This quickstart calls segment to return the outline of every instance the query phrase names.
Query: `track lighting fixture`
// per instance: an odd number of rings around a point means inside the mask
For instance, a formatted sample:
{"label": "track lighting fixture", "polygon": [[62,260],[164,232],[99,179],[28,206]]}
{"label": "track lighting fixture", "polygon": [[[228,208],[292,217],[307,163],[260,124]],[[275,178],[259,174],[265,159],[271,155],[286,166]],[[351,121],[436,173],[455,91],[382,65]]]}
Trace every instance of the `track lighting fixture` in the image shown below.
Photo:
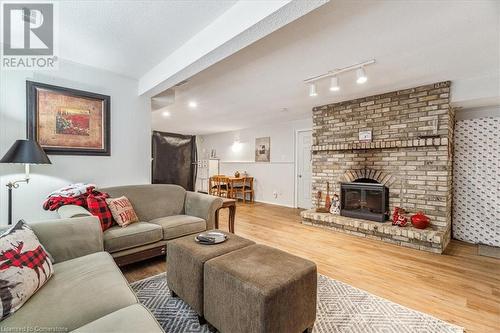
{"label": "track lighting fixture", "polygon": [[332,91],[339,91],[340,89],[338,82],[338,78],[337,76],[333,76],[331,79],[331,82],[329,90]]}
{"label": "track lighting fixture", "polygon": [[329,90],[334,92],[340,90],[339,81],[339,74],[351,71],[356,71],[356,83],[361,84],[367,82],[367,76],[365,71],[365,67],[375,63],[375,58],[367,61],[342,68],[329,71],[327,73],[323,74],[304,80],[304,84],[305,83],[309,85],[309,96],[313,97],[318,95],[316,89],[316,82],[327,78],[331,78],[330,86]]}
{"label": "track lighting fixture", "polygon": [[309,96],[312,97],[317,96],[316,87],[317,86],[313,83],[311,83],[309,87]]}
{"label": "track lighting fixture", "polygon": [[363,67],[361,67],[356,70],[356,74],[357,80],[355,81],[359,84],[362,84],[366,82],[367,80],[366,72],[365,71]]}

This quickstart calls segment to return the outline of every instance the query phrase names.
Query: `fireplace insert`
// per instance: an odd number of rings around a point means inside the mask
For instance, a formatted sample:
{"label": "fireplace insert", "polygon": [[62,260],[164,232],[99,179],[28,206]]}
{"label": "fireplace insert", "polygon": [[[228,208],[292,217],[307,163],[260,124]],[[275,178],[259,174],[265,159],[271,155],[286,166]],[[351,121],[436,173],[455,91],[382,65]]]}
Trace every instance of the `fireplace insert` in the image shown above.
{"label": "fireplace insert", "polygon": [[343,216],[371,220],[379,222],[384,222],[388,217],[388,211],[389,197],[388,188],[372,179],[363,178],[349,183],[341,183],[341,207],[340,214]]}

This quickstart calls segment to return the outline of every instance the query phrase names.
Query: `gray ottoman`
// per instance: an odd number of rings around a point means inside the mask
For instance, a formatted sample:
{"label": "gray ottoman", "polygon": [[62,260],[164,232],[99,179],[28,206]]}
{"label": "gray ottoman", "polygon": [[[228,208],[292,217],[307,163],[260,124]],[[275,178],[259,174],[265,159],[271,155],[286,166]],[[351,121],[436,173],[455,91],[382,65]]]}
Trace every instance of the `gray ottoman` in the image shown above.
{"label": "gray ottoman", "polygon": [[[204,263],[208,260],[227,253],[255,244],[253,241],[232,234],[217,230],[225,234],[229,237],[225,242],[214,245],[202,245],[197,243],[194,239],[195,235],[190,235],[167,242],[167,278],[168,288],[188,304],[198,313],[200,317],[203,317]],[[203,323],[203,318],[199,319]]]}
{"label": "gray ottoman", "polygon": [[312,329],[316,315],[317,275],[316,265],[310,261],[264,245],[253,245],[210,260],[205,263],[204,313],[205,319],[219,331],[223,333],[243,332],[248,333],[262,333],[266,332],[279,333],[297,333]]}

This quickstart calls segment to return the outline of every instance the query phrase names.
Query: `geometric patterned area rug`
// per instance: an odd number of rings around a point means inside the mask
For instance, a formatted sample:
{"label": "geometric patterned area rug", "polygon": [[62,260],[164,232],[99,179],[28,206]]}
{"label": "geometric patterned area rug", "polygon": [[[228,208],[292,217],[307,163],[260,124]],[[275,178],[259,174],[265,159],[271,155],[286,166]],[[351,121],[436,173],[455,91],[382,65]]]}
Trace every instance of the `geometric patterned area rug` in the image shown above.
{"label": "geometric patterned area rug", "polygon": [[[362,333],[462,333],[463,329],[423,313],[402,306],[341,282],[322,275],[318,275],[318,295],[317,316],[313,333],[334,333],[339,332]],[[139,299],[153,314],[166,332],[210,333],[207,325],[199,325],[196,313],[185,303],[181,299],[172,297],[167,285],[166,273],[163,273],[131,284]]]}

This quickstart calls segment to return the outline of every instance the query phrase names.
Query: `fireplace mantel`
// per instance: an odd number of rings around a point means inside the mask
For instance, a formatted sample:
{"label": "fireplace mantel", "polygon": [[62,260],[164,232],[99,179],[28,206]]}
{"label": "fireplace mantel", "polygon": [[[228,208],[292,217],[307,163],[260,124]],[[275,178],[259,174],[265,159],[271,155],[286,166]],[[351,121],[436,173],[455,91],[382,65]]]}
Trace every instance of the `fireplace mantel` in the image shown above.
{"label": "fireplace mantel", "polygon": [[448,146],[448,138],[427,138],[425,139],[394,140],[389,140],[369,142],[364,143],[360,142],[348,143],[337,144],[315,145],[312,146],[312,151],[331,151],[354,150],[379,149],[392,148],[408,148],[415,147],[438,146]]}

